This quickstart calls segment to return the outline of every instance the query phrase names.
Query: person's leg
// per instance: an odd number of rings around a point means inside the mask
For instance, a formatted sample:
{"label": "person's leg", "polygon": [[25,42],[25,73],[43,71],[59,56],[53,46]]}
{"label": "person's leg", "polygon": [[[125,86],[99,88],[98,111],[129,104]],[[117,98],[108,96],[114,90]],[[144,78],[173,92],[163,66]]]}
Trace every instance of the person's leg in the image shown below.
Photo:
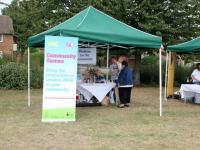
{"label": "person's leg", "polygon": [[112,89],[114,102],[116,103],[116,97],[115,88]]}
{"label": "person's leg", "polygon": [[131,96],[131,92],[132,88],[130,87],[128,88],[127,89],[127,96],[126,103],[130,103],[131,101],[130,102]]}
{"label": "person's leg", "polygon": [[122,103],[122,99],[123,97],[122,92],[122,88],[118,88],[119,96],[120,103]]}
{"label": "person's leg", "polygon": [[116,85],[115,90],[114,88],[115,94],[115,100],[116,104],[119,104],[119,94],[117,86],[118,88],[118,80],[114,80],[114,82]]}
{"label": "person's leg", "polygon": [[128,98],[128,88],[126,88],[128,87],[124,88],[123,94],[124,92],[123,98],[124,96],[124,102],[125,106],[127,106]]}
{"label": "person's leg", "polygon": [[124,102],[125,104],[124,97],[124,88],[118,88],[119,94],[120,103],[120,107],[124,107]]}
{"label": "person's leg", "polygon": [[124,94],[125,92],[124,98],[125,96],[125,106],[128,107],[129,106],[128,103],[130,103],[131,92],[131,88],[127,87],[126,89],[125,87],[125,91]]}
{"label": "person's leg", "polygon": [[115,103],[116,103],[116,99],[115,88],[113,88],[113,98]]}
{"label": "person's leg", "polygon": [[117,85],[117,80],[113,80],[116,85],[114,89],[113,87],[113,95],[115,103],[116,103],[116,92],[115,92]]}
{"label": "person's leg", "polygon": [[115,90],[116,101],[116,105],[120,104],[119,95],[119,90],[118,92],[119,88],[116,87]]}

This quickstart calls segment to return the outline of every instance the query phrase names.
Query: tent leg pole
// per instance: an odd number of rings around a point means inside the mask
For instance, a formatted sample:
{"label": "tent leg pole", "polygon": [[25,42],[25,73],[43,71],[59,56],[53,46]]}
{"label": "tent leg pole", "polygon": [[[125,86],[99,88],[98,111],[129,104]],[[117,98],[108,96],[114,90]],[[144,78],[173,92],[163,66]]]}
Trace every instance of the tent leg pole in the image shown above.
{"label": "tent leg pole", "polygon": [[167,85],[168,71],[168,58],[169,56],[167,51],[166,54],[166,63],[165,76],[165,89],[164,98],[167,102]]}
{"label": "tent leg pole", "polygon": [[29,108],[31,104],[30,99],[30,50],[28,46],[28,106]]}
{"label": "tent leg pole", "polygon": [[160,48],[159,51],[159,92],[160,106],[160,116],[162,116],[162,48]]}
{"label": "tent leg pole", "polygon": [[108,80],[109,67],[109,45],[107,45],[107,70],[106,79]]}

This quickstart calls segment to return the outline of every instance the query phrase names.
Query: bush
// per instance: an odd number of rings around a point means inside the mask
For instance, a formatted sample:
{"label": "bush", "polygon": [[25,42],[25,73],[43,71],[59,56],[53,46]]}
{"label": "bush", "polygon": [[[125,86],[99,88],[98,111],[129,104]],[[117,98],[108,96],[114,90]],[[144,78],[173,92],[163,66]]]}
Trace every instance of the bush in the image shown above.
{"label": "bush", "polygon": [[[158,85],[159,83],[159,68],[158,64],[154,64],[150,65],[142,65],[141,68],[141,83],[144,84],[154,85]],[[188,67],[176,65],[175,68],[175,74],[174,79],[175,83],[174,84],[175,86],[179,86],[187,81],[188,77],[189,79],[193,70],[193,69],[191,66],[190,68]],[[164,86],[165,78],[165,63],[163,63],[162,68],[162,75],[163,83],[162,83]]]}
{"label": "bush", "polygon": [[3,58],[0,58],[0,65],[7,64],[5,63],[12,62],[12,58],[8,56],[4,55]]}
{"label": "bush", "polygon": [[43,66],[44,64],[44,52],[42,51],[37,51],[33,53],[31,53],[30,57],[31,55],[30,62],[32,65]]}
{"label": "bush", "polygon": [[27,66],[23,64],[17,64],[13,62],[11,62],[4,64],[0,65],[0,88],[3,89],[26,89],[27,87]]}
{"label": "bush", "polygon": [[7,63],[7,60],[6,60],[2,58],[0,58],[0,65]]}
{"label": "bush", "polygon": [[154,64],[155,65],[142,65],[141,68],[141,73],[140,71],[141,75],[141,83],[144,84],[149,84],[153,85],[158,83],[158,81],[157,81],[159,77],[159,70],[158,65]]}
{"label": "bush", "polygon": [[150,55],[151,56],[145,56],[141,61],[142,66],[143,65],[147,65],[156,64],[158,62],[159,58],[158,56],[154,56]]}
{"label": "bush", "polygon": [[193,70],[193,68],[192,67],[188,67],[176,65],[175,68],[175,86],[180,86],[181,84],[186,82],[189,77],[190,79],[191,74]]}
{"label": "bush", "polygon": [[[153,64],[149,65],[142,65],[141,68],[140,75],[141,83],[144,84],[149,84],[153,86],[160,84],[159,83],[159,65],[157,64]],[[165,63],[162,63],[162,77],[163,83],[162,83],[164,86],[165,78]]]}
{"label": "bush", "polygon": [[36,67],[32,66],[31,69],[30,80],[31,78],[31,87],[36,88],[42,88],[43,84],[43,67]]}
{"label": "bush", "polygon": [[[15,89],[20,90],[27,89],[28,85],[28,73],[27,65],[23,64],[17,64],[13,62],[8,62],[10,63],[1,64],[0,67],[0,89]],[[43,84],[43,68],[41,67],[31,67],[30,74],[31,83],[31,87],[36,88],[41,88]]]}
{"label": "bush", "polygon": [[[145,56],[141,61],[141,66],[140,75],[141,83],[144,84],[148,84],[152,86],[155,86],[159,84],[159,67],[158,60],[159,60],[158,56],[155,56],[151,55],[149,56]],[[163,63],[163,78],[164,80],[165,67],[165,63]]]}

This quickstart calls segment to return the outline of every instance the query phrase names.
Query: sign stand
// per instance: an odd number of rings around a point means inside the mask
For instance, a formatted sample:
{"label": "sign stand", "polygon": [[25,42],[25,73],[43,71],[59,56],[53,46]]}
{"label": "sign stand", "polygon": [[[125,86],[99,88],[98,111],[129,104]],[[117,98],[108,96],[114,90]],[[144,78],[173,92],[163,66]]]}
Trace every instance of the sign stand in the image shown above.
{"label": "sign stand", "polygon": [[45,49],[44,66],[44,70],[43,93],[43,101],[42,118],[42,122],[62,122],[75,121],[76,103],[76,86],[77,70],[78,38],[64,37],[49,36],[45,36]]}

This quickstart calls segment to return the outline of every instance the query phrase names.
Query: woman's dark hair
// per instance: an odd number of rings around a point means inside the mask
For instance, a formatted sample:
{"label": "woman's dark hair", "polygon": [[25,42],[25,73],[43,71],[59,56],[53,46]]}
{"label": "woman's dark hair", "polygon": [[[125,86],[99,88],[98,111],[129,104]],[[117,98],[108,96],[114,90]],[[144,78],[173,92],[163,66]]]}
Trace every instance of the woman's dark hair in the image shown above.
{"label": "woman's dark hair", "polygon": [[122,61],[122,66],[123,64],[126,68],[128,66],[128,62],[126,61]]}
{"label": "woman's dark hair", "polygon": [[197,63],[196,65],[196,69],[198,69],[200,65],[200,63]]}

